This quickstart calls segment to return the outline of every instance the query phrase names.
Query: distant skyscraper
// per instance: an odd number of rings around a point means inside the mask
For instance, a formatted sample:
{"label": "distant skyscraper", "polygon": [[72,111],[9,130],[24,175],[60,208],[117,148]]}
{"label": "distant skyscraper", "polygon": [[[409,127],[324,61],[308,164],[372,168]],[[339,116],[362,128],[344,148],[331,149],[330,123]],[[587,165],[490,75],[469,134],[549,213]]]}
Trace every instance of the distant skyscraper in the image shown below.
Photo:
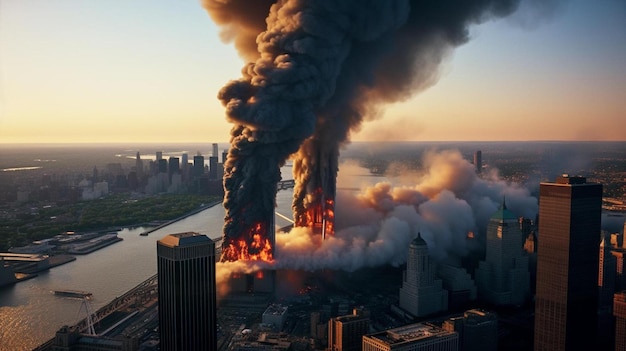
{"label": "distant skyscraper", "polygon": [[157,164],[161,159],[162,161],[162,153],[161,151],[157,151],[156,154],[156,160]]}
{"label": "distant skyscraper", "polygon": [[218,146],[218,144],[217,143],[213,143],[212,146],[212,154],[211,156],[215,157],[219,157]]}
{"label": "distant skyscraper", "polygon": [[199,350],[217,350],[217,345],[215,259],[215,246],[213,241],[206,236],[191,232],[167,235],[157,242],[158,286],[160,349],[164,351]]}
{"label": "distant skyscraper", "polygon": [[414,316],[419,317],[427,315],[447,309],[448,295],[447,291],[442,288],[442,281],[439,279],[435,279],[436,271],[436,267],[434,263],[430,261],[427,244],[418,232],[418,237],[412,241],[409,247],[409,252],[407,260],[407,267],[403,277],[403,283],[399,293],[399,306]]}
{"label": "distant skyscraper", "polygon": [[484,261],[480,262],[476,274],[476,284],[478,288],[478,296],[480,300],[496,305],[523,305],[529,293],[530,275],[528,268],[528,257],[522,249],[523,236],[518,219],[507,207],[504,201],[501,208],[492,215],[487,227],[486,256]]}
{"label": "distant skyscraper", "polygon": [[218,179],[218,156],[212,156],[210,157],[209,158],[209,179]]}
{"label": "distant skyscraper", "polygon": [[436,326],[427,324],[418,323],[375,333],[363,336],[363,351],[457,351],[459,346],[459,338],[458,333],[445,330]]}
{"label": "distant skyscraper", "polygon": [[493,313],[477,309],[473,309],[465,312],[462,317],[454,317],[444,321],[442,328],[448,331],[456,331],[459,335],[459,351],[496,351],[498,348],[498,321],[497,316]]}
{"label": "distant skyscraper", "polygon": [[136,154],[136,158],[135,167],[138,180],[141,182],[141,181],[143,177],[144,168],[142,158],[141,160],[140,154],[138,151]]}
{"label": "distant skyscraper", "polygon": [[180,159],[177,157],[169,157],[168,164],[168,172],[170,183],[173,175],[176,174],[180,173]]}
{"label": "distant skyscraper", "polygon": [[598,278],[602,185],[597,183],[587,183],[586,178],[578,176],[574,177],[564,175],[557,178],[555,183],[540,183],[537,275],[534,346],[534,351],[553,350],[592,350],[596,344]]}
{"label": "distant skyscraper", "polygon": [[224,150],[222,153],[222,158],[221,162],[223,165],[226,161],[228,153],[228,150]]}
{"label": "distant skyscraper", "polygon": [[359,309],[354,309],[353,314],[332,318],[330,320],[328,324],[328,351],[360,351],[362,344],[362,337],[368,333],[369,329],[369,314]]}
{"label": "distant skyscraper", "polygon": [[183,177],[183,181],[185,182],[188,180],[189,176],[189,160],[188,155],[187,153],[183,153],[181,157],[181,170]]}
{"label": "distant skyscraper", "polygon": [[158,161],[158,173],[161,173],[168,174],[168,161],[164,159],[162,159]]}
{"label": "distant skyscraper", "polygon": [[626,351],[626,291],[623,291],[614,295],[614,302],[613,313],[615,317],[615,351]]}
{"label": "distant skyscraper", "polygon": [[480,150],[478,150],[474,152],[474,164],[476,172],[480,174],[482,171],[482,151]]}
{"label": "distant skyscraper", "polygon": [[204,157],[199,154],[193,157],[193,170],[192,174],[193,178],[201,177],[203,175],[204,171]]}

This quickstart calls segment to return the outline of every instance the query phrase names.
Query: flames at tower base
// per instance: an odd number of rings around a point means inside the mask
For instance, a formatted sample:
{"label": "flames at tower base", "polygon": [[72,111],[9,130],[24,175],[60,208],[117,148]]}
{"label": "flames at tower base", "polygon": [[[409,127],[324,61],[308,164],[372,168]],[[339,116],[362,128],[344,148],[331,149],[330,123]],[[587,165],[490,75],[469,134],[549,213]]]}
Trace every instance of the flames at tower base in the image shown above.
{"label": "flames at tower base", "polygon": [[325,239],[335,234],[335,208],[336,180],[338,169],[338,159],[339,153],[337,147],[330,146],[313,137],[305,141],[298,152],[293,169],[295,182],[293,207],[294,215],[294,226],[299,227],[307,227],[312,228],[314,233]]}

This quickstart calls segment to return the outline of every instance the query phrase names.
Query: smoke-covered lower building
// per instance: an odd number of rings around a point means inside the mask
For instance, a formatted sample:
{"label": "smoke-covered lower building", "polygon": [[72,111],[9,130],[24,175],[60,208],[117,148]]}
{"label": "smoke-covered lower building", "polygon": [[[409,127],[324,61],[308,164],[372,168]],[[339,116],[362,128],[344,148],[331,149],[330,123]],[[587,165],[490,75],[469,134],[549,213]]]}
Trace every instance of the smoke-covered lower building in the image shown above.
{"label": "smoke-covered lower building", "polygon": [[441,311],[447,310],[448,304],[448,292],[442,288],[442,281],[435,278],[436,272],[436,265],[430,261],[427,244],[419,232],[417,237],[410,243],[406,269],[403,273],[403,284],[399,292],[399,304],[401,308],[416,317],[426,316]]}
{"label": "smoke-covered lower building", "polygon": [[270,304],[264,312],[262,316],[262,323],[268,325],[272,325],[273,328],[278,331],[281,331],[283,327],[286,320],[287,316],[288,307],[278,304]]}
{"label": "smoke-covered lower building", "polygon": [[448,291],[448,310],[459,310],[462,308],[466,308],[469,303],[477,299],[477,288],[474,281],[469,273],[464,268],[446,264],[439,264],[437,268],[437,275],[442,281],[444,289]]}
{"label": "smoke-covered lower building", "polygon": [[476,282],[479,300],[495,305],[522,305],[526,300],[529,293],[530,275],[528,267],[528,257],[522,249],[523,236],[518,219],[506,206],[504,201],[501,208],[492,215],[488,224],[485,260],[480,263],[476,273]]}
{"label": "smoke-covered lower building", "polygon": [[497,316],[493,313],[478,309],[473,309],[465,312],[462,316],[450,318],[443,323],[443,329],[459,333],[459,351],[496,351],[498,348],[498,323]]}
{"label": "smoke-covered lower building", "polygon": [[355,308],[352,314],[348,315],[331,318],[328,323],[328,351],[360,351],[362,344],[362,337],[369,332],[369,312],[359,308]]}
{"label": "smoke-covered lower building", "polygon": [[417,323],[376,333],[363,336],[362,343],[362,351],[458,351],[459,341],[458,333],[441,328],[433,325],[421,323]]}

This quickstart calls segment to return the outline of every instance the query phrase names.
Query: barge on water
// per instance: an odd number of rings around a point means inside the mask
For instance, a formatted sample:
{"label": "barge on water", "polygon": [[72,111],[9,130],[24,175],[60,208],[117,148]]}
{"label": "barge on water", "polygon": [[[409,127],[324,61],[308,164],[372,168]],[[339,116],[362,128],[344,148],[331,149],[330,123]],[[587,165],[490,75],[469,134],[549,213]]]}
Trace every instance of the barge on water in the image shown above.
{"label": "barge on water", "polygon": [[92,293],[90,292],[75,290],[55,290],[54,293],[56,295],[68,297],[86,298],[92,296]]}

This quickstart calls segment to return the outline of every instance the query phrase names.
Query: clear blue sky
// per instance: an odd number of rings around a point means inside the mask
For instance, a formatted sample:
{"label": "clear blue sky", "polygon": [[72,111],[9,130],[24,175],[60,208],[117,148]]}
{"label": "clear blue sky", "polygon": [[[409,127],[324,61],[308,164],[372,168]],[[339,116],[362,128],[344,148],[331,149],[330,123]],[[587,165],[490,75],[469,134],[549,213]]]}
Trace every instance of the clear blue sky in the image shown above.
{"label": "clear blue sky", "polygon": [[[232,46],[220,41],[218,29],[197,1],[133,0],[0,0],[0,142],[222,142],[228,140],[230,126],[216,97],[218,91],[228,80],[239,78],[243,63]],[[521,23],[520,16],[491,22],[472,28],[472,40],[455,51],[442,66],[439,83],[406,102],[387,107],[382,117],[366,124],[353,139],[360,140],[626,140],[626,0],[573,0],[566,3],[552,16],[543,17],[536,23]]]}

